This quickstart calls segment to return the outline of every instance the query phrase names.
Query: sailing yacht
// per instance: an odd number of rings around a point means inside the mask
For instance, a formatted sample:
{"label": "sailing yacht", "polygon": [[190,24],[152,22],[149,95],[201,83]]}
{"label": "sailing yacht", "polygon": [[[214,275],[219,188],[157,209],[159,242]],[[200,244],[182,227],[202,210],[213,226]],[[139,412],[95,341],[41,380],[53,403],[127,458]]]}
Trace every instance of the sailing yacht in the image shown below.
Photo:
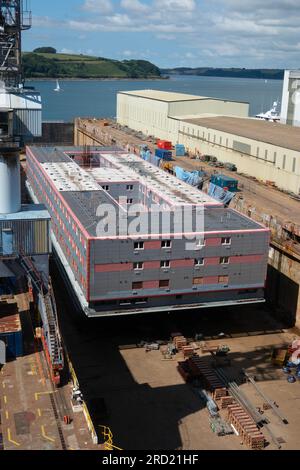
{"label": "sailing yacht", "polygon": [[56,88],[53,90],[56,92],[60,92],[61,90],[61,88],[58,80],[56,80]]}
{"label": "sailing yacht", "polygon": [[274,102],[273,105],[272,109],[264,113],[257,114],[255,117],[259,119],[273,122],[277,122],[280,121],[281,118],[279,113],[278,112],[278,102]]}

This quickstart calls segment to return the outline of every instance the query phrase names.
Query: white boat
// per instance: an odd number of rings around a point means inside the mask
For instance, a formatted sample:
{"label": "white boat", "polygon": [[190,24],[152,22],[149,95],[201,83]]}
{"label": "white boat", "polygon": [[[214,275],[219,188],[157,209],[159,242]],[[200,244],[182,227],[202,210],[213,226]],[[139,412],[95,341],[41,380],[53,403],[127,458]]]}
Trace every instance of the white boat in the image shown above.
{"label": "white boat", "polygon": [[56,80],[56,88],[53,90],[56,92],[60,92],[61,90],[61,88],[58,80]]}
{"label": "white boat", "polygon": [[274,102],[273,105],[272,109],[268,111],[265,113],[261,113],[255,116],[258,119],[274,122],[276,122],[280,121],[281,118],[279,113],[278,110],[278,102]]}

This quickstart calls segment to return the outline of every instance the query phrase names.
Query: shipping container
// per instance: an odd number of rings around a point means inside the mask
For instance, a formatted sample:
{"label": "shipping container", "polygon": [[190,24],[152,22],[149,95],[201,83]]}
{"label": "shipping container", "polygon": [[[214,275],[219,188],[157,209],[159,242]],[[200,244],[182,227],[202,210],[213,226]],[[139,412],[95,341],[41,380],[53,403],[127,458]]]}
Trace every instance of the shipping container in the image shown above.
{"label": "shipping container", "polygon": [[0,340],[4,342],[6,346],[6,357],[9,359],[14,359],[23,355],[23,338],[21,325],[20,318],[19,314],[3,314],[0,318]]}
{"label": "shipping container", "polygon": [[222,188],[227,188],[229,191],[234,192],[238,191],[238,180],[235,179],[225,175],[219,174],[215,175],[211,175],[211,183]]}
{"label": "shipping container", "polygon": [[172,150],[172,142],[163,140],[158,140],[157,142],[157,146],[159,149],[168,150]]}
{"label": "shipping container", "polygon": [[185,156],[185,146],[181,144],[177,144],[175,147],[176,156]]}
{"label": "shipping container", "polygon": [[156,149],[155,151],[155,155],[160,158],[167,161],[171,161],[172,159],[172,152],[168,150],[162,149]]}

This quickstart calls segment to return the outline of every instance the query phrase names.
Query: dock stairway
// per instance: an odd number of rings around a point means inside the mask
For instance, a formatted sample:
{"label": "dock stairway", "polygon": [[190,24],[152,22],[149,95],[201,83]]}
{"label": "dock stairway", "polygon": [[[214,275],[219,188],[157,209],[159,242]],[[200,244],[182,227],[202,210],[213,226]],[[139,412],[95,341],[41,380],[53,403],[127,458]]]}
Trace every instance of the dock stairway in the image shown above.
{"label": "dock stairway", "polygon": [[63,369],[64,363],[64,358],[62,342],[59,327],[57,313],[56,303],[53,291],[50,276],[48,283],[41,275],[36,268],[31,258],[26,256],[20,255],[19,261],[21,266],[24,270],[30,283],[37,296],[39,309],[43,327],[44,337],[47,347],[52,367],[54,371]]}

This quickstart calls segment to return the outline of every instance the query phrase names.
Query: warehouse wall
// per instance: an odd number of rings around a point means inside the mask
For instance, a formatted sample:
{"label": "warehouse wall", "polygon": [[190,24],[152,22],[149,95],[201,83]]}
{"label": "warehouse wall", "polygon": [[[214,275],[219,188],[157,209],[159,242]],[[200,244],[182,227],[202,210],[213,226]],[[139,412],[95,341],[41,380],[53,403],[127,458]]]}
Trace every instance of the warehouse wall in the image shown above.
{"label": "warehouse wall", "polygon": [[237,167],[239,172],[252,176],[264,181],[274,181],[278,188],[300,194],[300,148],[298,152],[239,136],[180,121],[179,142],[185,145],[187,149],[192,152],[213,155],[217,157],[221,162],[229,162],[234,163]]}
{"label": "warehouse wall", "polygon": [[142,98],[135,96],[130,96],[123,94],[118,94],[117,99],[117,120],[119,124],[126,125],[131,128],[144,133],[147,135],[152,135],[157,136],[159,133],[163,139],[168,137],[168,103],[149,99]]}
{"label": "warehouse wall", "polygon": [[282,97],[281,112],[281,123],[300,127],[300,75],[299,71],[295,71],[285,70],[284,80]]}
{"label": "warehouse wall", "polygon": [[249,104],[247,103],[235,102],[223,100],[211,99],[205,99],[197,101],[190,101],[174,102],[169,104],[169,110],[168,115],[169,117],[199,114],[211,114],[228,115],[232,115],[242,117],[249,117]]}

